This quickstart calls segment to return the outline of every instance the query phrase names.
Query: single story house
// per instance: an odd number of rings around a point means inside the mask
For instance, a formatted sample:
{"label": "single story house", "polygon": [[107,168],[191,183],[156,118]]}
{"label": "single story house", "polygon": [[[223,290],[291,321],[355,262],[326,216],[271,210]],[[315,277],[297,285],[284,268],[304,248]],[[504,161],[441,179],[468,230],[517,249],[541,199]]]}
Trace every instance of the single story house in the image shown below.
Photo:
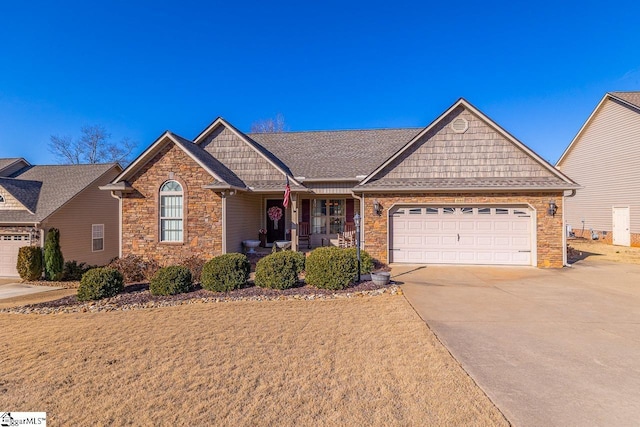
{"label": "single story house", "polygon": [[557,162],[556,167],[575,178],[584,187],[575,197],[567,199],[565,217],[566,223],[577,237],[596,238],[615,245],[628,246],[640,246],[640,163],[640,92],[610,92],[603,97]]}
{"label": "single story house", "polygon": [[[312,247],[336,243],[338,234],[353,223],[356,212],[361,216],[361,244],[372,256],[386,263],[494,264],[563,267],[566,257],[562,210],[565,192],[579,187],[576,183],[537,155],[464,99],[460,99],[425,128],[297,132],[245,134],[220,117],[190,141],[167,130],[108,185],[101,187],[121,199],[121,255],[135,254],[169,264],[194,254],[207,258],[224,253],[241,251],[243,240],[258,238],[258,229],[266,229],[268,242],[287,239],[297,251],[299,231],[309,229]],[[286,183],[290,184],[291,202],[285,208],[283,198]]]}
{"label": "single story house", "polygon": [[119,201],[97,188],[110,182],[123,170],[118,164],[68,165],[40,166],[31,164],[23,158],[2,158],[0,162],[0,277],[19,277],[16,268],[18,249],[23,246],[35,245],[44,247],[46,234],[50,228],[60,229],[60,245],[65,260],[98,265],[105,264],[118,255],[118,229]]}

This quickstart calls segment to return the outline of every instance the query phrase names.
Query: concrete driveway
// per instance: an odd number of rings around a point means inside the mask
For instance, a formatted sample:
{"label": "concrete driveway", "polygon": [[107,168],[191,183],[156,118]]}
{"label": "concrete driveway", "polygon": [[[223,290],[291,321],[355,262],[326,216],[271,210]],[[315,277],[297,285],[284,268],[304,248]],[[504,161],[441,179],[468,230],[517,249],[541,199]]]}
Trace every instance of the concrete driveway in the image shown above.
{"label": "concrete driveway", "polygon": [[393,267],[394,279],[403,283],[402,288],[408,300],[459,362],[512,423],[517,426],[552,426],[637,425],[640,421],[640,265],[583,260],[569,268],[558,270],[540,270],[532,268],[490,267]]}
{"label": "concrete driveway", "polygon": [[39,286],[20,283],[20,279],[8,279],[0,278],[0,300],[31,294],[61,289],[63,289],[59,287]]}

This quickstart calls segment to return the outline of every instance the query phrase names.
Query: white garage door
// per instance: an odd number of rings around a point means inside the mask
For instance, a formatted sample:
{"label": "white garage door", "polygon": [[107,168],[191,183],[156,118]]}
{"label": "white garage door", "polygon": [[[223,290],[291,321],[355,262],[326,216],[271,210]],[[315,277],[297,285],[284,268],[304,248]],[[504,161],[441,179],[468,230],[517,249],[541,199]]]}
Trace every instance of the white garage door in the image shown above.
{"label": "white garage door", "polygon": [[392,213],[390,220],[390,258],[392,262],[403,263],[481,264],[504,265],[532,265],[532,212],[526,208],[498,207],[416,207],[397,207]]}
{"label": "white garage door", "polygon": [[4,234],[0,236],[0,277],[20,277],[16,269],[17,259],[19,248],[25,246],[29,246],[29,235],[17,234]]}

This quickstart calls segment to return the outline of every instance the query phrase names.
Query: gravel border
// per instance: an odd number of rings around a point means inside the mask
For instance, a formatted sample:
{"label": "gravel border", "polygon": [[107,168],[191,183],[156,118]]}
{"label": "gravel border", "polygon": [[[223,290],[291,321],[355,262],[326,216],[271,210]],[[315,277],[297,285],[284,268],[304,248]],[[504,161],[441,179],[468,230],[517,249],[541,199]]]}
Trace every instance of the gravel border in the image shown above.
{"label": "gravel border", "polygon": [[151,296],[147,283],[130,284],[126,286],[124,292],[114,297],[95,301],[78,301],[75,295],[68,296],[57,300],[22,306],[0,309],[0,313],[39,314],[74,313],[121,311],[175,306],[189,304],[230,302],[235,301],[272,301],[295,300],[326,300],[376,296],[386,294],[397,295],[402,293],[401,289],[393,283],[385,286],[377,286],[371,280],[336,291],[320,289],[307,285],[301,284],[300,286],[284,290],[278,290],[262,288],[252,285],[229,292],[212,292],[199,287],[191,292],[172,296]]}

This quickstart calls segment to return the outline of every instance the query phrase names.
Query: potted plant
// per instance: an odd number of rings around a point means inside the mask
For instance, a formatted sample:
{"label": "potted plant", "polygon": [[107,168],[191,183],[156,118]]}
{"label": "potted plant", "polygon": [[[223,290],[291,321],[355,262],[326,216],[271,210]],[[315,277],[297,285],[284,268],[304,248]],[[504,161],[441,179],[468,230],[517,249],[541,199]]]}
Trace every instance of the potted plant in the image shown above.
{"label": "potted plant", "polygon": [[375,284],[379,286],[384,286],[388,284],[390,280],[390,272],[380,271],[376,272],[372,272],[371,275],[371,279],[374,283]]}
{"label": "potted plant", "polygon": [[259,233],[260,247],[266,247],[267,230],[263,228],[261,228],[260,230],[259,228]]}

